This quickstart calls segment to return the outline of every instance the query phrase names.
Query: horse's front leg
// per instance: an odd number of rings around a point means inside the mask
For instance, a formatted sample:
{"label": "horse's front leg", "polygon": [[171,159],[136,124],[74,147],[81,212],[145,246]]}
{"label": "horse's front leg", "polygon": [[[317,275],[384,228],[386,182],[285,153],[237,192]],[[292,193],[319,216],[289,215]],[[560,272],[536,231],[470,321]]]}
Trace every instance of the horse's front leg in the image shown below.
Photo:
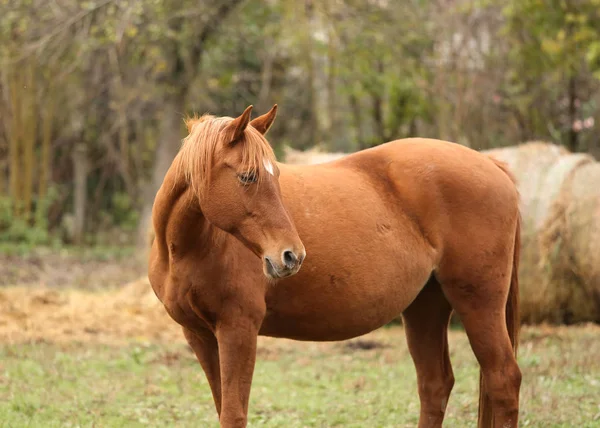
{"label": "horse's front leg", "polygon": [[183,331],[186,339],[193,350],[201,366],[204,371],[211,389],[217,413],[220,415],[221,411],[221,388],[220,367],[217,340],[213,333],[207,329],[198,329],[194,331],[184,327]]}
{"label": "horse's front leg", "polygon": [[222,396],[220,422],[222,428],[241,428],[246,427],[247,421],[249,399],[256,355],[257,338],[260,324],[257,320],[237,315],[239,317],[231,317],[218,323],[216,334],[218,342],[221,374],[221,384]]}

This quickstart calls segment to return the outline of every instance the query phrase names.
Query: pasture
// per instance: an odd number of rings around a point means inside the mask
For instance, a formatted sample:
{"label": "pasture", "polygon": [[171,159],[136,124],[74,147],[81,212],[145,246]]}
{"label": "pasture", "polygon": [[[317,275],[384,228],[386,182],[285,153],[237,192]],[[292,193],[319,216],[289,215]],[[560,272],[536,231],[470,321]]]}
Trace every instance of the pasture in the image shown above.
{"label": "pasture", "polygon": [[[480,426],[600,427],[600,186],[600,0],[557,1],[519,0],[458,1],[298,0],[4,0],[0,6],[0,427],[219,427],[210,385],[221,410],[221,428],[285,427],[440,427],[450,383],[444,329],[450,316],[449,302],[460,312],[484,369]],[[445,414],[444,427],[476,427],[479,403],[479,366],[462,326],[452,325],[448,343],[456,382]],[[320,340],[354,337],[344,342],[298,342],[260,336],[254,378],[250,380],[257,329],[278,336]],[[412,302],[405,321],[355,337],[398,316]],[[524,322],[517,356],[523,383],[513,354],[517,320]],[[423,406],[421,417],[415,368],[405,338],[417,359]],[[173,318],[182,323],[208,378]],[[366,150],[332,166],[300,165],[321,163]]]}
{"label": "pasture", "polygon": [[[152,294],[146,281],[140,280],[116,289],[88,291],[53,288],[7,287],[0,289],[0,427],[143,427],[218,427],[216,415],[205,376],[179,330],[166,315]],[[419,408],[414,367],[410,358],[401,326],[391,326],[350,341],[325,343],[299,342],[261,337],[252,393],[249,426],[284,427],[410,427],[417,425]],[[600,371],[598,367],[600,326],[589,324],[569,327],[527,326],[523,328],[518,360],[524,375],[521,397],[521,425],[536,427],[594,427],[600,425]],[[455,328],[450,331],[450,350],[456,382],[449,404],[445,427],[475,427],[477,408],[478,368],[463,330]]]}

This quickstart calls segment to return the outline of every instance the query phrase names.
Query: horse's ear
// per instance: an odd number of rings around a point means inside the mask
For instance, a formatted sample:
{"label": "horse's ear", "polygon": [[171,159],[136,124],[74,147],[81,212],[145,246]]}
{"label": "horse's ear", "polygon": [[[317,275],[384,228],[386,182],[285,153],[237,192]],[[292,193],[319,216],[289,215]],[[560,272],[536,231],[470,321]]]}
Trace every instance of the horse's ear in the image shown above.
{"label": "horse's ear", "polygon": [[270,128],[274,121],[276,116],[278,106],[275,104],[269,112],[254,119],[250,123],[251,127],[252,126],[262,134],[265,135]]}
{"label": "horse's ear", "polygon": [[254,106],[250,105],[245,110],[240,116],[236,118],[226,127],[225,131],[228,136],[229,141],[233,144],[235,144],[243,134],[248,125],[250,121],[251,112],[253,107]]}

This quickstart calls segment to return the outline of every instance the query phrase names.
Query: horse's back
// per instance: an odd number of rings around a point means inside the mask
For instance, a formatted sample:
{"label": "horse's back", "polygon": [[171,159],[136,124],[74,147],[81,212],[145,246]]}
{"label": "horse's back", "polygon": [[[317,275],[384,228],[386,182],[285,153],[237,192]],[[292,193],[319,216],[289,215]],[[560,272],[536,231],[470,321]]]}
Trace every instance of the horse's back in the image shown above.
{"label": "horse's back", "polygon": [[382,176],[383,171],[376,165],[386,165],[385,177],[396,188],[393,196],[401,205],[401,209],[416,223],[440,256],[455,253],[466,256],[470,251],[474,254],[487,251],[484,247],[494,240],[508,242],[513,238],[515,225],[518,215],[518,192],[512,176],[506,167],[494,159],[462,145],[434,139],[411,138],[392,142],[373,149],[371,153],[365,153],[364,159],[360,156],[348,159],[349,163],[354,163],[371,175]]}
{"label": "horse's back", "polygon": [[[381,204],[394,211],[399,210],[414,219],[424,220],[435,215],[439,222],[449,215],[462,212],[475,213],[489,210],[488,216],[503,215],[503,204],[507,211],[513,211],[518,195],[512,176],[505,166],[485,155],[461,145],[440,140],[420,138],[408,138],[393,141],[376,147],[351,154],[343,158],[317,165],[285,167],[282,188],[289,184],[295,194],[292,203],[302,203],[307,200],[297,195],[297,190],[317,186],[332,204],[340,198],[376,208]],[[287,182],[285,175],[294,176]],[[311,195],[306,195],[307,199],[311,200]]]}

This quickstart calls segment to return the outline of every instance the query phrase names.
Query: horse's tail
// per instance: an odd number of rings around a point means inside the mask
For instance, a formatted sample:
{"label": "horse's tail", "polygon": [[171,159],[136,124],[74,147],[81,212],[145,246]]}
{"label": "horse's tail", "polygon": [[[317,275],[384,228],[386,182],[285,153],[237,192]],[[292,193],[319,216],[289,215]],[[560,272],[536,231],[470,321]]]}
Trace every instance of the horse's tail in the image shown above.
{"label": "horse's tail", "polygon": [[[509,336],[514,352],[515,358],[517,355],[518,344],[520,325],[519,298],[519,284],[518,275],[521,244],[521,215],[518,213],[516,225],[513,256],[512,270],[509,289],[505,311],[506,323]],[[487,396],[481,371],[480,372],[480,388],[479,411],[479,418],[478,427],[493,427],[493,417],[491,403]],[[508,169],[507,165],[504,163],[492,158],[492,159],[501,170],[506,173],[516,186],[516,180],[514,176]]]}

